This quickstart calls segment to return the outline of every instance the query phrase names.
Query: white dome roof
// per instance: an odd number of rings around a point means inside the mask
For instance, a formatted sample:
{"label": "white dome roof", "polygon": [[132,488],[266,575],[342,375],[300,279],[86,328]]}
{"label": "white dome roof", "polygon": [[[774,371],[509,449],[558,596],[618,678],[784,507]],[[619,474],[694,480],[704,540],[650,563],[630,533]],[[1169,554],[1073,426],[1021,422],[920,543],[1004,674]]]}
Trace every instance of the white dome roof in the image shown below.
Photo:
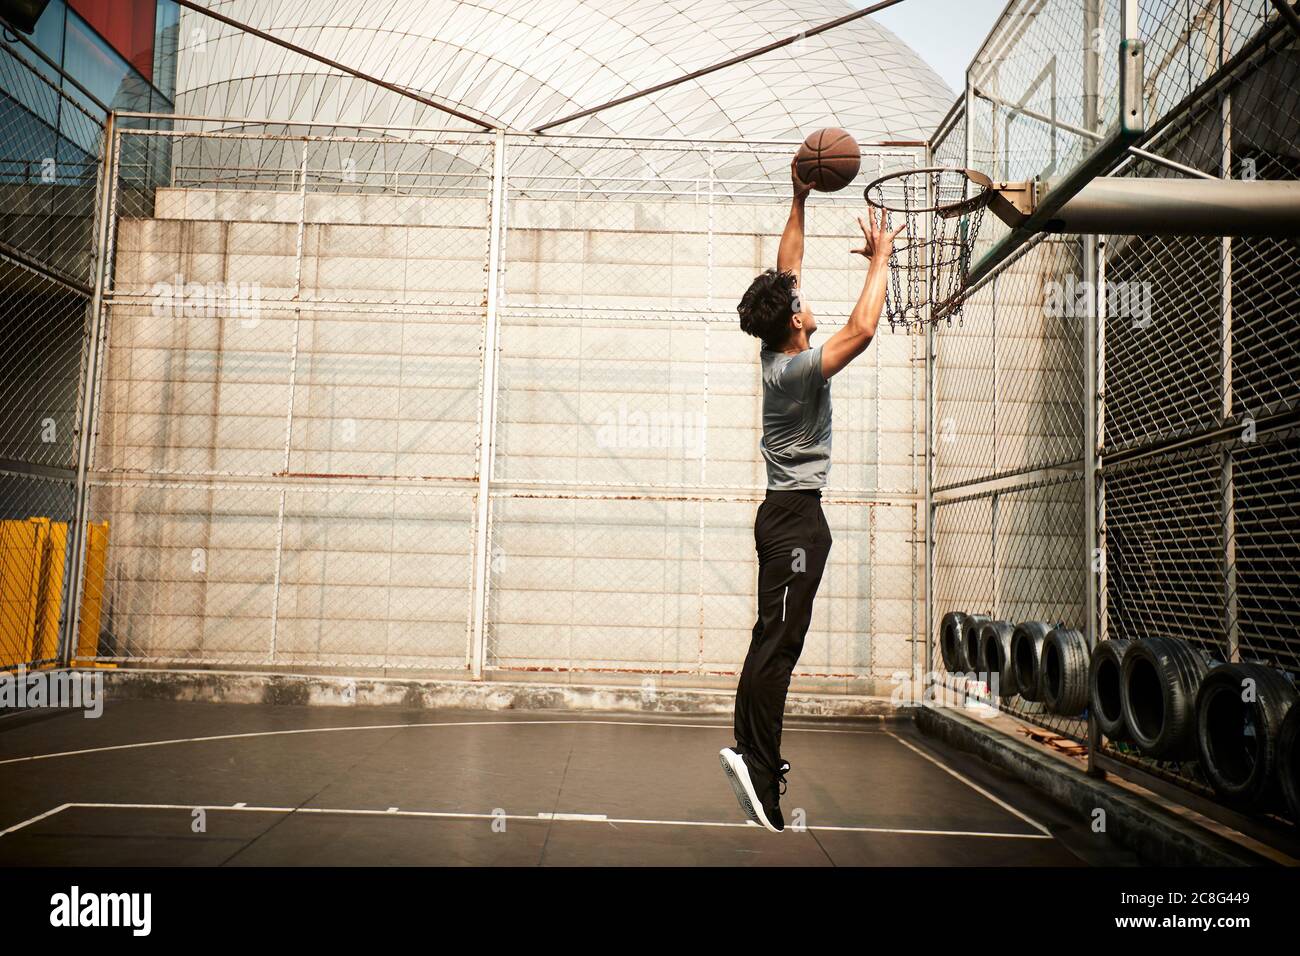
{"label": "white dome roof", "polygon": [[[842,15],[852,9],[837,0],[487,0],[461,3],[448,0],[329,0],[307,4],[291,0],[225,0],[209,3],[214,10],[376,77],[410,89],[496,125],[522,130],[679,76]],[[937,74],[892,33],[867,17],[710,75],[551,130],[555,133],[793,140],[820,126],[839,125],[864,142],[926,139],[954,98]],[[183,9],[180,26],[176,107],[178,113],[280,120],[456,128],[469,124],[373,85],[340,75],[311,60]]]}

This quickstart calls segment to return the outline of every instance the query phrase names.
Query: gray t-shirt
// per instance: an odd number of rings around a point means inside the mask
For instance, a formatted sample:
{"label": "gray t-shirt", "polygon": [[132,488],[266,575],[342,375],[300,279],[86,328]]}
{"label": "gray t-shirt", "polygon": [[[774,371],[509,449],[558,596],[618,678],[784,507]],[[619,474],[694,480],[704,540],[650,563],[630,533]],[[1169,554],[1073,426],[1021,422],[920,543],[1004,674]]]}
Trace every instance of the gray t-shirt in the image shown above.
{"label": "gray t-shirt", "polygon": [[816,346],[792,356],[763,346],[761,353],[763,392],[763,434],[760,446],[766,464],[768,488],[782,490],[821,488],[825,486],[830,463],[832,413],[829,381],[822,375],[822,346]]}

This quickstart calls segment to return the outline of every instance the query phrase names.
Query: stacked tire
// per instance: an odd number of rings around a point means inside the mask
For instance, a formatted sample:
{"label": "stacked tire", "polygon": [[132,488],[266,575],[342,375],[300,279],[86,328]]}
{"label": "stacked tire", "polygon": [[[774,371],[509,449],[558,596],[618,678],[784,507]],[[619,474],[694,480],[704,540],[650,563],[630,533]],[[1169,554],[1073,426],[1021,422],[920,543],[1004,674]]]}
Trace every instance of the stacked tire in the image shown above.
{"label": "stacked tire", "polygon": [[1121,705],[1127,734],[1142,754],[1159,760],[1182,761],[1195,757],[1197,748],[1195,730],[1195,704],[1200,685],[1209,669],[1205,656],[1184,641],[1163,637],[1152,637],[1136,641],[1125,653],[1122,665]]}
{"label": "stacked tire", "polygon": [[1196,762],[1223,804],[1247,811],[1284,811],[1300,824],[1300,692],[1281,671],[1256,662],[1212,663],[1204,653],[1184,640],[1166,637],[1150,637],[1134,641],[1114,640],[1101,642],[1093,651],[1088,683],[1089,706],[1102,734],[1111,741],[1130,744],[1146,757],[1169,762]]}
{"label": "stacked tire", "polygon": [[1051,712],[1066,716],[1080,715],[1088,705],[1088,694],[1090,654],[1086,639],[1078,630],[1057,626],[1047,634],[1042,644],[1039,671],[1040,692],[1044,703]]}
{"label": "stacked tire", "polygon": [[981,673],[989,675],[991,684],[996,676],[996,694],[1003,699],[1018,695],[1027,702],[1042,704],[1045,709],[1064,716],[1078,716],[1088,705],[1090,655],[1085,638],[1076,630],[1039,621],[1028,621],[1017,625],[978,614],[951,611],[941,619],[939,639],[944,668],[951,673]]}
{"label": "stacked tire", "polygon": [[968,658],[971,637],[982,624],[990,620],[989,616],[978,614],[969,614],[962,612],[950,612],[942,618],[940,628],[940,650],[944,668],[951,673],[963,673],[980,670],[977,662],[973,664]]}
{"label": "stacked tire", "polygon": [[1032,621],[1019,624],[1014,630],[1010,640],[1011,671],[1019,695],[1027,702],[1042,702],[1041,677],[1041,659],[1042,645],[1051,629],[1050,625],[1043,622]]}
{"label": "stacked tire", "polygon": [[1092,652],[1089,675],[1089,698],[1091,711],[1102,734],[1113,742],[1127,741],[1131,739],[1125,723],[1122,704],[1122,670],[1124,657],[1132,642],[1118,639],[1099,642]]}
{"label": "stacked tire", "polygon": [[1015,628],[1008,621],[990,620],[980,626],[979,633],[980,656],[983,663],[983,671],[989,674],[991,682],[996,677],[996,695],[1007,699],[1018,693],[1014,672],[1011,666],[1011,638]]}
{"label": "stacked tire", "polygon": [[1212,664],[1206,655],[1185,640],[1161,636],[1132,640],[1107,640],[1090,649],[1080,631],[1036,620],[1013,624],[984,615],[950,612],[942,618],[939,638],[944,667],[953,674],[987,673],[997,697],[1016,697],[1062,716],[1076,716],[1087,710],[1108,741],[1130,745],[1147,757],[1166,762],[1197,761],[1220,799],[1228,805],[1251,811],[1283,810],[1300,825],[1300,692],[1281,671],[1258,663]]}
{"label": "stacked tire", "polygon": [[1296,712],[1297,691],[1277,670],[1256,663],[1231,663],[1214,667],[1201,683],[1196,702],[1196,735],[1201,767],[1220,798],[1229,805],[1245,809],[1266,810],[1279,806],[1283,797],[1280,772],[1283,726],[1290,713]]}

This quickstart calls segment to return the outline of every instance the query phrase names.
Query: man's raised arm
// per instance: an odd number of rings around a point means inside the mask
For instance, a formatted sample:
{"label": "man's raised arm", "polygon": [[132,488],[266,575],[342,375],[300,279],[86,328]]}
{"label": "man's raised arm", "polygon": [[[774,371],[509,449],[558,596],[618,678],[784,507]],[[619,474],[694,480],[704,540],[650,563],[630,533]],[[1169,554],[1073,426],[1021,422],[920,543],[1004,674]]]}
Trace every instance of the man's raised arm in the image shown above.
{"label": "man's raised arm", "polygon": [[790,213],[782,234],[778,250],[777,271],[792,273],[796,278],[796,286],[800,281],[804,248],[804,224],[806,199],[812,187],[799,179],[795,163],[792,159],[791,168],[793,195]]}
{"label": "man's raised arm", "polygon": [[822,374],[829,379],[865,350],[874,337],[885,301],[890,257],[895,237],[904,229],[903,225],[892,231],[885,229],[883,213],[878,224],[874,210],[868,209],[870,226],[858,218],[864,237],[863,248],[851,250],[869,259],[870,263],[861,294],[845,326],[832,335],[822,348]]}

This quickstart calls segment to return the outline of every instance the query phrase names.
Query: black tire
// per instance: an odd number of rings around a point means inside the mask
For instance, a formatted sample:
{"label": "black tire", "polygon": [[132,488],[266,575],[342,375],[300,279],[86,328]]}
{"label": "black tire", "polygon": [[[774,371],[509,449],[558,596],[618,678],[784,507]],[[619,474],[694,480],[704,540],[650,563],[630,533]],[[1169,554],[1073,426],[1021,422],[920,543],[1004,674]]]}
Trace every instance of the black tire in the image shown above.
{"label": "black tire", "polygon": [[1024,700],[1037,702],[1042,700],[1040,666],[1042,645],[1052,626],[1044,622],[1031,621],[1019,624],[1013,632],[1010,643],[1011,665],[1018,693]]}
{"label": "black tire", "polygon": [[[1278,791],[1278,773],[1282,724],[1297,699],[1297,691],[1281,673],[1269,667],[1252,663],[1230,663],[1215,667],[1203,679],[1196,698],[1197,741],[1202,768],[1218,795],[1225,803],[1242,808],[1253,809],[1274,805]],[[1253,701],[1244,700],[1246,681],[1254,681]]]}
{"label": "black tire", "polygon": [[944,615],[940,622],[939,641],[940,652],[944,670],[950,673],[960,670],[959,665],[958,651],[959,643],[957,636],[961,630],[960,622],[968,616],[963,613],[954,611]]}
{"label": "black tire", "polygon": [[1092,652],[1089,671],[1089,707],[1102,734],[1111,741],[1129,740],[1129,734],[1124,719],[1122,705],[1122,665],[1123,659],[1132,642],[1125,640],[1108,640],[1099,642]]}
{"label": "black tire", "polygon": [[1015,629],[1013,624],[999,620],[991,620],[982,624],[979,629],[982,668],[989,676],[990,681],[997,680],[996,697],[1009,698],[1017,693],[1014,675],[1011,665],[1011,637]]}
{"label": "black tire", "polygon": [[1293,704],[1283,723],[1279,744],[1279,778],[1283,795],[1292,820],[1300,826],[1300,702]]}
{"label": "black tire", "polygon": [[1195,702],[1197,691],[1208,670],[1204,656],[1184,641],[1161,637],[1138,640],[1126,652],[1122,667],[1121,699],[1125,723],[1131,740],[1144,755],[1158,759],[1183,761],[1194,758],[1197,752],[1195,725]]}
{"label": "black tire", "polygon": [[979,669],[970,666],[967,657],[967,633],[989,619],[986,615],[976,614],[972,615],[961,612],[950,612],[942,618],[940,630],[940,645],[941,655],[945,669],[950,673],[957,674]]}
{"label": "black tire", "polygon": [[981,637],[984,626],[990,622],[986,616],[983,620],[977,621],[973,619],[963,633],[963,659],[966,666],[966,671],[979,675],[987,670],[983,659]]}
{"label": "black tire", "polygon": [[1042,645],[1040,661],[1040,687],[1043,701],[1052,712],[1064,716],[1080,715],[1088,704],[1088,695],[1090,654],[1086,639],[1078,630],[1058,626],[1048,633]]}

